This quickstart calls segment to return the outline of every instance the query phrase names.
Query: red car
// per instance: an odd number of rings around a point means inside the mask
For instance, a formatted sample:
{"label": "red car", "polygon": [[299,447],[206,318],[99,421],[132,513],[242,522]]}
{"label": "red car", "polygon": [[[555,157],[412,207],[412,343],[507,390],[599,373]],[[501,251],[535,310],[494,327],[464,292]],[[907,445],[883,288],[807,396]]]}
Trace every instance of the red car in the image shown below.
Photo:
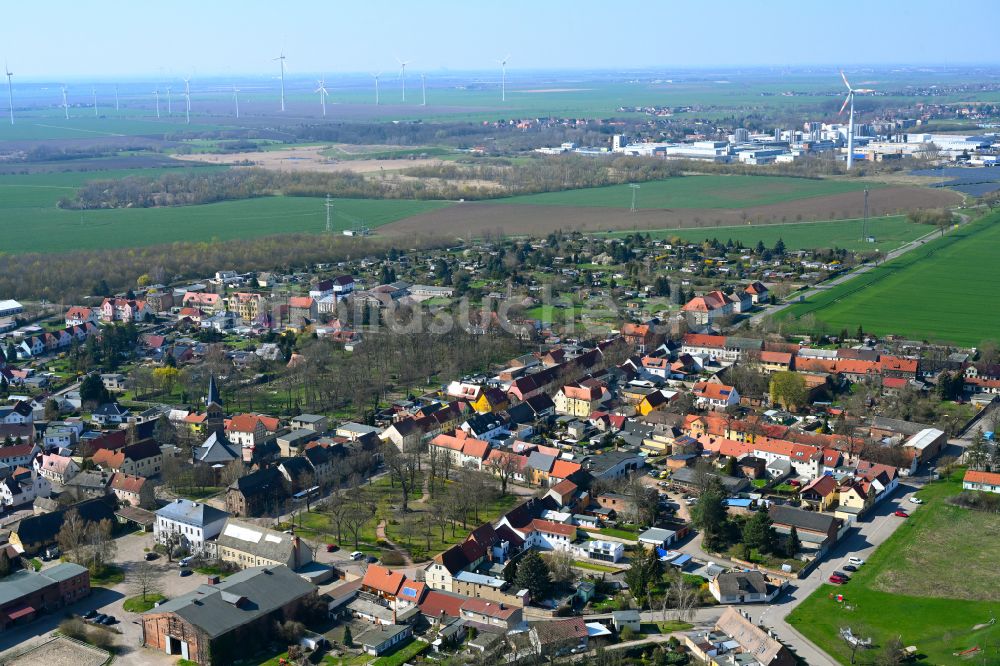
{"label": "red car", "polygon": [[833,584],[840,585],[847,583],[847,579],[840,576],[835,575],[831,575],[828,579],[829,582]]}
{"label": "red car", "polygon": [[901,510],[896,510],[893,515],[897,517],[904,518],[908,518],[909,516],[906,512]]}
{"label": "red car", "polygon": [[339,548],[336,544],[326,544],[326,552],[330,553],[335,552],[340,549]]}

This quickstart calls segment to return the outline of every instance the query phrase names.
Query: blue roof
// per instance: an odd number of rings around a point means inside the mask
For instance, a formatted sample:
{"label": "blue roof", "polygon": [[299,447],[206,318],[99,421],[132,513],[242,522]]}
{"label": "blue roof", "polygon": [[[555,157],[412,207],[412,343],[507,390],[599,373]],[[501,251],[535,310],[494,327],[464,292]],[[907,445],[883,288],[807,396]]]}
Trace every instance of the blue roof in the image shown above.
{"label": "blue roof", "polygon": [[723,502],[729,507],[748,508],[751,506],[752,500],[748,499],[727,499]]}

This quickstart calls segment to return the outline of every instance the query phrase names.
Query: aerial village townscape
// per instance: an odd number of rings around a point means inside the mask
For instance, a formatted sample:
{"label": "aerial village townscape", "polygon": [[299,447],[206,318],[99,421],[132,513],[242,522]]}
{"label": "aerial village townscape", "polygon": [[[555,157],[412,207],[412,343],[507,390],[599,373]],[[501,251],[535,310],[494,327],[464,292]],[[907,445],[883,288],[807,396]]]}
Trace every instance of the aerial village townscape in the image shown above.
{"label": "aerial village townscape", "polygon": [[[995,252],[1000,243],[1000,49],[988,39],[932,44],[897,28],[901,6],[848,4],[837,11],[884,28],[846,50],[815,32],[728,46],[682,31],[668,49],[633,22],[646,13],[679,28],[705,21],[694,9],[574,3],[509,14],[437,0],[418,10],[388,2],[349,8],[294,1],[280,19],[262,5],[181,6],[197,18],[167,53],[157,11],[101,1],[88,8],[60,2],[61,25],[38,6],[17,7],[0,35],[6,107],[0,133],[0,660],[2,665],[420,665],[779,666],[1000,664],[1000,569],[1000,313]],[[828,19],[820,9],[778,2],[752,11],[816,26]],[[323,29],[384,22],[386,47],[339,28],[338,44],[322,43]],[[78,29],[96,38],[76,55],[46,46]],[[987,27],[999,16],[991,2],[967,7]],[[256,26],[243,36],[222,23],[239,14]],[[723,2],[733,29],[750,7]]]}

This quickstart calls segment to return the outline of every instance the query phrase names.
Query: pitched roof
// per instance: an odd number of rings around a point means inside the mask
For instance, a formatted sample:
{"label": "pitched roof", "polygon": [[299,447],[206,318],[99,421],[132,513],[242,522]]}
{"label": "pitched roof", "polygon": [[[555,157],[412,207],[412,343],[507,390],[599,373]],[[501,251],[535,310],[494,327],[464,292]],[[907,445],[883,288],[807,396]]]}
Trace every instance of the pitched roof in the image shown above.
{"label": "pitched roof", "polygon": [[994,485],[1000,485],[1000,473],[989,472],[976,470],[967,470],[962,481],[972,483]]}
{"label": "pitched roof", "polygon": [[155,512],[158,517],[194,526],[203,526],[221,519],[225,519],[230,514],[202,502],[195,502],[182,498],[178,498]]}
{"label": "pitched roof", "polygon": [[837,482],[832,476],[822,475],[809,483],[801,489],[801,495],[810,492],[814,492],[822,497],[826,497],[837,490]]}
{"label": "pitched roof", "polygon": [[767,580],[760,571],[747,571],[745,572],[726,572],[719,574],[715,580],[721,595],[730,596],[749,593],[754,594],[767,594]]}
{"label": "pitched roof", "polygon": [[721,384],[706,382],[699,382],[694,385],[693,389],[693,393],[697,396],[712,400],[728,400],[735,390],[734,386],[729,386]]}
{"label": "pitched roof", "polygon": [[463,603],[467,601],[468,597],[434,589],[429,589],[423,599],[419,604],[420,612],[427,617],[437,619],[444,615],[458,619],[461,615],[460,609]]}
{"label": "pitched roof", "polygon": [[[760,663],[766,665],[775,661],[780,653],[786,650],[783,644],[770,636],[766,630],[759,627],[741,615],[739,610],[734,607],[728,607],[716,623],[718,629],[734,639],[744,650],[752,655]],[[788,661],[794,661],[790,657]]]}
{"label": "pitched roof", "polygon": [[580,464],[573,462],[559,459],[554,462],[550,471],[549,472],[550,477],[553,477],[561,479],[566,479],[573,474],[577,472],[582,468]]}
{"label": "pitched roof", "polygon": [[271,567],[254,567],[235,573],[216,585],[201,585],[195,591],[167,601],[148,611],[143,615],[175,614],[213,638],[218,637],[270,615],[293,601],[304,597],[315,591],[316,587],[283,565]]}
{"label": "pitched roof", "polygon": [[839,521],[832,516],[813,511],[807,511],[788,506],[772,504],[769,509],[769,515],[774,523],[791,526],[816,532],[829,533],[830,528]]}
{"label": "pitched roof", "polygon": [[721,349],[725,347],[726,338],[724,336],[701,334],[689,334],[684,335],[683,343],[685,346],[718,348]]}
{"label": "pitched roof", "polygon": [[395,596],[406,579],[405,575],[400,572],[391,570],[383,566],[377,564],[373,564],[368,567],[361,584],[365,587],[376,590],[385,594]]}
{"label": "pitched roof", "polygon": [[147,480],[143,477],[130,475],[118,472],[112,475],[110,485],[112,489],[124,492],[139,494]]}
{"label": "pitched roof", "polygon": [[584,638],[588,636],[588,631],[583,618],[570,618],[559,620],[543,621],[532,624],[531,631],[535,632],[541,645],[546,645]]}
{"label": "pitched roof", "polygon": [[538,519],[534,519],[530,525],[531,530],[551,534],[572,538],[576,537],[576,527],[572,525],[568,525],[547,520]]}

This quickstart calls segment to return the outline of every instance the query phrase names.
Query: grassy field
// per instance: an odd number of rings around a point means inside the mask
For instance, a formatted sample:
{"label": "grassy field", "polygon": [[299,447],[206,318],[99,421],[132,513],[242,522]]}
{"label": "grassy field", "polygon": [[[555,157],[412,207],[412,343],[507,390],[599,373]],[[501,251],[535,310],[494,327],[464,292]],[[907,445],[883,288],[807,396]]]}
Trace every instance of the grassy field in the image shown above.
{"label": "grassy field", "polygon": [[[1000,624],[973,630],[976,625],[989,621],[1000,598],[1000,574],[992,561],[1000,529],[995,515],[973,512],[946,504],[945,498],[961,491],[961,471],[951,478],[928,486],[918,494],[926,503],[912,512],[910,518],[876,551],[846,586],[823,585],[789,616],[788,622],[843,664],[850,663],[850,648],[839,636],[840,627],[850,626],[855,633],[871,637],[877,646],[899,636],[905,645],[916,645],[922,657],[920,663],[940,665],[966,662],[953,654],[977,646],[983,649],[970,663],[999,663]],[[842,605],[829,596],[837,592],[846,596]]]}
{"label": "grassy field", "polygon": [[[324,199],[307,197],[270,197],[182,207],[77,211],[59,209],[56,204],[61,197],[72,195],[75,189],[87,181],[138,175],[156,176],[166,171],[155,169],[0,176],[0,232],[4,239],[0,251],[14,254],[29,252],[55,252],[113,247],[132,247],[179,241],[204,241],[256,237],[285,233],[322,233],[325,228]],[[372,228],[419,213],[450,205],[443,202],[389,200],[334,199],[335,210],[362,220]],[[350,228],[352,224],[347,218],[334,214],[334,231]]]}
{"label": "grassy field", "polygon": [[994,293],[1000,285],[1000,277],[994,267],[994,251],[1000,241],[1000,212],[971,223],[902,256],[788,309],[781,315],[801,317],[810,314],[833,330],[847,327],[853,330],[860,324],[868,331],[879,334],[892,333],[915,338],[977,346],[983,339],[995,337],[1000,325],[1000,309],[984,306],[983,296]]}
{"label": "grassy field", "polygon": [[[824,180],[768,176],[744,176],[703,175],[679,177],[642,183],[637,193],[636,206],[643,209],[698,208],[738,208],[771,204],[818,196],[840,194],[865,189],[865,183],[843,180]],[[631,205],[632,189],[627,185],[610,186],[519,196],[497,200],[498,203],[539,205],[626,208]]]}
{"label": "grassy field", "polygon": [[[765,225],[719,227],[702,229],[674,229],[648,230],[653,238],[678,238],[685,241],[698,242],[714,239],[724,242],[731,240],[749,247],[755,246],[759,241],[771,248],[780,237],[788,249],[841,248],[856,251],[878,251],[887,252],[934,230],[930,227],[909,222],[906,217],[897,215],[868,219],[868,233],[876,238],[876,243],[869,243],[862,239],[863,219],[852,219]],[[606,235],[621,237],[636,232],[614,232]]]}

